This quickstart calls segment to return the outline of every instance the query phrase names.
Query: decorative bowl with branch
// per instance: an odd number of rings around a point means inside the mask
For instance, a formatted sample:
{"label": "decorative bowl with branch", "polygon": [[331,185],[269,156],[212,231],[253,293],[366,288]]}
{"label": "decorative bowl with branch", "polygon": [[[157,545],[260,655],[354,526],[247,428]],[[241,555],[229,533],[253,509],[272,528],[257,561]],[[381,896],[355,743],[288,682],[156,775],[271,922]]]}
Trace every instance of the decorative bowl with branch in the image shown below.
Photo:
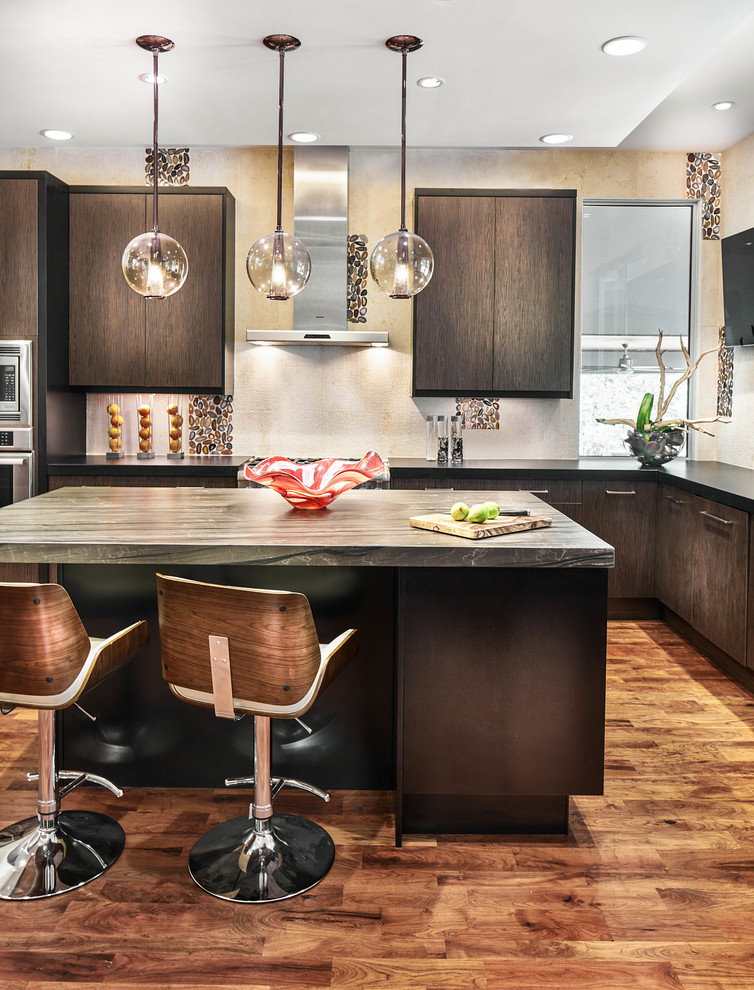
{"label": "decorative bowl with branch", "polygon": [[713,436],[699,424],[710,424],[716,422],[729,423],[730,419],[718,416],[691,420],[683,418],[666,418],[669,407],[681,384],[691,379],[705,356],[719,351],[721,344],[702,352],[693,364],[682,337],[680,343],[686,363],[686,369],[665,394],[666,384],[666,371],[662,356],[663,331],[658,331],[658,341],[655,352],[660,372],[660,382],[655,417],[652,417],[655,395],[650,392],[645,394],[641,402],[636,420],[598,418],[598,422],[609,425],[624,424],[631,427],[624,441],[632,454],[643,466],[652,467],[665,463],[675,458],[682,448],[689,430],[694,430]]}

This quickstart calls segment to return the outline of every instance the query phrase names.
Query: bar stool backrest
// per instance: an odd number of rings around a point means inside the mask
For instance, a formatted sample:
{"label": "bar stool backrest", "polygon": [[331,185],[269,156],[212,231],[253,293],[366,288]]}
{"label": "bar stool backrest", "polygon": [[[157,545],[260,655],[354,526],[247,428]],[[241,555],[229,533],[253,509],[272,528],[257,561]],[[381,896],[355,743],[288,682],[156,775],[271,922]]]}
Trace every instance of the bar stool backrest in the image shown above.
{"label": "bar stool backrest", "polygon": [[254,704],[287,706],[302,698],[312,685],[319,668],[321,656],[317,633],[307,597],[299,593],[216,585],[157,574],[158,604],[163,674],[166,681],[180,688],[209,693],[213,691],[209,637],[228,638],[233,697]]}
{"label": "bar stool backrest", "polygon": [[0,583],[0,695],[43,696],[58,695],[68,687],[80,672],[90,650],[90,640],[72,602],[64,589],[56,584]]}

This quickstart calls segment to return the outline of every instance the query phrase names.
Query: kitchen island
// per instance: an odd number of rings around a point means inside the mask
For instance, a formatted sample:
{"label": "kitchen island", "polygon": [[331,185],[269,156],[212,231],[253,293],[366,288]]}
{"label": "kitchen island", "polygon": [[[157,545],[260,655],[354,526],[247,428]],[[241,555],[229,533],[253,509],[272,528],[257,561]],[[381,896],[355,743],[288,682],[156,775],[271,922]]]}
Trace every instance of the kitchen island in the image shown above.
{"label": "kitchen island", "polygon": [[[410,528],[409,516],[447,510],[447,492],[353,491],[319,512],[294,511],[275,493],[260,490],[65,488],[0,510],[0,562],[34,562],[55,567],[92,635],[102,635],[137,616],[150,619],[153,641],[149,653],[93,692],[90,703],[102,720],[92,724],[74,709],[66,713],[63,734],[64,760],[103,767],[123,784],[217,786],[223,777],[248,772],[250,730],[244,723],[230,724],[175,700],[160,679],[154,570],[221,583],[298,589],[308,595],[323,640],[354,624],[361,630],[361,653],[311,711],[311,736],[295,724],[279,723],[272,761],[280,772],[310,779],[327,787],[396,788],[396,838],[404,832],[567,832],[569,794],[602,793],[607,569],[614,563],[612,548],[531,494],[502,491],[495,499],[504,507],[523,507],[552,516],[552,527],[476,541]],[[452,500],[474,501],[475,492],[455,492]]]}

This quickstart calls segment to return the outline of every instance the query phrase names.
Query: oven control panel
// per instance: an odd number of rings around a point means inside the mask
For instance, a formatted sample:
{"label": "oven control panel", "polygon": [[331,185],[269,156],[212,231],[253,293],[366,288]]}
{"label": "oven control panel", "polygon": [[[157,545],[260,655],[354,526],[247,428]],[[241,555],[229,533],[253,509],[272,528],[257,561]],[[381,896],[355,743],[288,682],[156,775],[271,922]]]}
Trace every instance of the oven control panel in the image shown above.
{"label": "oven control panel", "polygon": [[14,435],[13,431],[0,431],[0,448],[5,447],[13,447],[14,443]]}

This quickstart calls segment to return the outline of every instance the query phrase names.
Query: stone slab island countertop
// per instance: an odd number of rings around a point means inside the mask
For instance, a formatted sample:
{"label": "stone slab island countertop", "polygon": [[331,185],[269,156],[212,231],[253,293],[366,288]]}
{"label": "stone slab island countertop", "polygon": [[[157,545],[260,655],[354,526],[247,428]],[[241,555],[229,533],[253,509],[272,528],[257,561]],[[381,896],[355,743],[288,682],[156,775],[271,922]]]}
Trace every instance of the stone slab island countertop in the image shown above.
{"label": "stone slab island countertop", "polygon": [[[357,490],[340,496],[325,510],[294,510],[276,493],[263,490],[162,489],[77,487],[61,489],[0,509],[0,562],[190,564],[288,564],[411,567],[613,567],[614,549],[531,494],[519,492],[485,492],[485,500],[493,498],[503,507],[523,507],[552,517],[552,527],[474,541],[412,528],[407,521],[413,515],[450,511],[447,492]],[[452,501],[477,502],[480,493],[455,491]]]}

